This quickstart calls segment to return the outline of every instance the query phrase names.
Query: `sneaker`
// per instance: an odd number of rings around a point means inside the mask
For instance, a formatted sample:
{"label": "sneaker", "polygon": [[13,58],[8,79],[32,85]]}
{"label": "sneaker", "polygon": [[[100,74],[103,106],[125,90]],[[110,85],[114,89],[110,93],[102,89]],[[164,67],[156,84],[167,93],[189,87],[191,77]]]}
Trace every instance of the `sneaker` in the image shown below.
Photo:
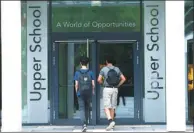
{"label": "sneaker", "polygon": [[115,122],[113,120],[112,123],[111,121],[109,125],[106,129],[106,131],[109,131],[113,129],[115,125]]}
{"label": "sneaker", "polygon": [[86,124],[85,123],[82,127],[82,131],[80,132],[86,132],[87,128]]}

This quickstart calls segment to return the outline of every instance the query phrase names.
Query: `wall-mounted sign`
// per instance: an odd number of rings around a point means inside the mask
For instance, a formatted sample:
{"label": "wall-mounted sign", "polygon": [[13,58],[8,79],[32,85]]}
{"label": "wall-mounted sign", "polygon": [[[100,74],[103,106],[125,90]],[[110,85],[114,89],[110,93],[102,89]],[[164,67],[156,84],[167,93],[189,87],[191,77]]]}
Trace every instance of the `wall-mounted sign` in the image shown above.
{"label": "wall-mounted sign", "polygon": [[126,32],[139,32],[140,30],[140,5],[132,5],[126,6],[122,5],[116,6],[85,6],[73,6],[55,7],[53,4],[52,11],[52,28],[53,32]]}
{"label": "wall-mounted sign", "polygon": [[47,14],[47,1],[27,1],[27,89],[28,105],[27,103],[28,109],[28,123],[47,123],[48,121],[48,116],[47,112],[48,108],[48,70],[47,55],[48,51],[47,46]]}
{"label": "wall-mounted sign", "polygon": [[145,75],[144,79],[145,87],[145,93],[144,110],[145,122],[165,122],[166,117],[165,90],[165,1],[144,1],[144,55],[144,61],[145,66],[144,67]]}

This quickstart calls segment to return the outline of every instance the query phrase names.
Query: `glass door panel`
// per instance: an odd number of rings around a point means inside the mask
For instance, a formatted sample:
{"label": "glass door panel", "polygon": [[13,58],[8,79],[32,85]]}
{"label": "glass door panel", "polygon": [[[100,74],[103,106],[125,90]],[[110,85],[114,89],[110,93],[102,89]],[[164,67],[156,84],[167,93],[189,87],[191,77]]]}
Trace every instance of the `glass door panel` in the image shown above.
{"label": "glass door panel", "polygon": [[[138,119],[138,112],[139,114],[137,103],[137,95],[139,95],[135,92],[137,91],[137,85],[136,87],[137,82],[135,82],[138,74],[136,72],[138,67],[136,67],[137,65],[137,54],[136,47],[137,43],[135,42],[125,42],[119,41],[121,42],[108,41],[104,41],[102,42],[98,42],[98,52],[97,56],[99,63],[98,72],[104,65],[105,67],[105,61],[106,55],[110,55],[114,56],[115,63],[114,65],[119,67],[122,72],[126,78],[126,82],[119,88],[117,102],[116,117],[114,118],[122,120],[127,119]],[[102,95],[103,88],[101,85],[99,94],[100,98],[99,103],[100,108],[99,111],[99,119],[104,120],[102,119],[106,119],[106,116],[104,112],[103,102]]]}
{"label": "glass door panel", "polygon": [[61,120],[65,121],[66,119],[75,120],[79,119],[80,118],[79,113],[79,107],[77,99],[77,96],[75,92],[74,83],[74,74],[76,70],[80,69],[80,63],[79,61],[81,56],[85,56],[89,57],[89,50],[90,44],[89,46],[89,41],[85,40],[86,41],[70,41],[58,42],[56,43],[58,50],[56,59],[58,71],[55,75],[58,75],[56,79],[58,79],[58,87],[56,87],[54,91],[55,107],[56,111],[55,109],[56,120]]}
{"label": "glass door panel", "polygon": [[66,71],[67,69],[67,59],[68,61],[67,54],[67,44],[63,43],[59,43],[58,45],[59,49],[58,56],[58,65],[59,63],[58,67],[59,73],[58,71],[59,81],[59,89],[58,96],[59,94],[58,101],[58,106],[59,104],[58,112],[59,110],[58,114],[58,118],[61,119],[65,119],[67,116],[67,109],[65,105],[67,104],[67,77],[65,69]]}
{"label": "glass door panel", "polygon": [[194,71],[193,73],[194,69],[194,40],[188,40],[187,43],[187,66],[188,64],[187,68],[187,72],[188,72],[187,76],[188,84],[187,93],[186,97],[187,95],[186,108],[186,118],[188,122],[193,122],[194,114],[194,86],[193,88],[194,84]]}
{"label": "glass door panel", "polygon": [[[113,54],[116,61],[115,65],[119,67],[125,76],[126,76],[127,80],[123,86],[119,88],[118,103],[118,107],[116,110],[116,118],[122,121],[126,119],[135,119],[139,118],[138,109],[140,99],[137,99],[138,89],[137,84],[138,74],[136,73],[138,69],[137,64],[137,57],[136,59],[137,52],[136,47],[136,42],[101,42],[89,40],[85,40],[83,41],[69,41],[59,42],[55,43],[55,47],[53,49],[53,62],[54,66],[52,79],[54,83],[53,87],[54,105],[54,123],[64,124],[65,123],[70,124],[75,124],[80,122],[79,117],[79,107],[75,91],[74,84],[74,79],[73,81],[75,71],[80,68],[79,60],[81,56],[85,55],[89,57],[91,60],[89,68],[93,70],[95,77],[97,77],[101,68],[105,65],[105,58],[106,54],[114,53]],[[91,106],[90,117],[92,121],[89,123],[97,123],[95,121],[106,120],[103,106],[102,95],[102,86],[100,89],[98,83],[96,83],[96,95],[92,97],[92,102]],[[100,122],[101,125],[105,122]],[[129,120],[125,121],[129,123]]]}

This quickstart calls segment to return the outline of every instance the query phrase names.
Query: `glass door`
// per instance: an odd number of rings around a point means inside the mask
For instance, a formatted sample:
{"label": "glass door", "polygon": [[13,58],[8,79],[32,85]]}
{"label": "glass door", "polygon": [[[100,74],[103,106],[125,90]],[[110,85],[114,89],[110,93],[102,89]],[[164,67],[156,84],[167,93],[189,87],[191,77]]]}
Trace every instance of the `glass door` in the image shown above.
{"label": "glass door", "polygon": [[194,40],[192,39],[193,40],[188,40],[187,43],[187,74],[188,86],[186,91],[187,93],[186,98],[187,96],[186,105],[186,120],[190,123],[192,123],[194,119],[193,120],[194,116]]}
{"label": "glass door", "polygon": [[[97,79],[100,69],[105,65],[105,55],[113,53],[116,63],[115,65],[119,67],[127,79],[124,85],[119,89],[118,106],[116,113],[117,124],[127,124],[139,122],[140,118],[139,114],[140,106],[140,83],[138,82],[139,76],[139,56],[138,41],[107,41],[96,40],[98,41],[90,40],[78,40],[76,41],[62,41],[53,43],[52,54],[52,72],[51,76],[52,88],[52,107],[51,111],[53,124],[62,125],[66,124],[75,125],[80,125],[79,112],[79,108],[76,93],[75,95],[74,81],[73,79],[75,71],[79,68],[79,60],[80,56],[85,55],[89,57],[91,61],[90,60],[89,68],[94,71],[94,75]],[[90,115],[90,124],[107,124],[106,117],[104,113],[102,97],[101,93],[103,88],[96,82],[96,95],[92,97],[92,101]]]}
{"label": "glass door", "polygon": [[[140,101],[139,95],[138,78],[139,61],[138,50],[138,42],[136,41],[111,41],[107,40],[101,41],[99,40],[97,44],[98,48],[97,54],[98,62],[98,73],[103,66],[105,66],[105,61],[106,55],[112,54],[110,55],[114,56],[115,63],[115,66],[119,67],[122,72],[125,76],[127,80],[126,81],[119,89],[118,93],[117,104],[118,106],[116,110],[116,117],[117,124],[124,124],[135,123],[139,121],[139,111],[140,105],[139,107]],[[99,88],[97,101],[98,103],[98,108],[99,106],[97,113],[98,123],[106,123],[108,122],[106,118],[106,116],[104,112],[102,94],[103,88],[102,86],[98,86]]]}
{"label": "glass door", "polygon": [[[53,45],[53,67],[54,65],[52,80],[53,78],[53,97],[54,101],[53,106],[53,123],[56,124],[78,124],[80,123],[79,114],[79,108],[74,86],[74,72],[80,68],[80,64],[79,60],[81,56],[86,56],[90,58],[90,53],[91,41],[87,40],[78,40],[76,41],[65,41],[55,42]],[[92,111],[91,109],[90,115],[92,115]]]}

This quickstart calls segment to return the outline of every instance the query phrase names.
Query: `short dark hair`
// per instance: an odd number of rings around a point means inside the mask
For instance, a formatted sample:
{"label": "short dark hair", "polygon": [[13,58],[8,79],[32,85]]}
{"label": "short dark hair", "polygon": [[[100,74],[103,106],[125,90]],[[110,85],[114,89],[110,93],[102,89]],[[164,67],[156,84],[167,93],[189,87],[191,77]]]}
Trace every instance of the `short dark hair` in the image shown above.
{"label": "short dark hair", "polygon": [[81,56],[80,59],[80,63],[85,66],[89,63],[89,58],[85,56]]}
{"label": "short dark hair", "polygon": [[116,62],[114,58],[115,57],[111,55],[107,55],[105,58],[107,63],[110,63],[114,65],[115,63],[116,65]]}

